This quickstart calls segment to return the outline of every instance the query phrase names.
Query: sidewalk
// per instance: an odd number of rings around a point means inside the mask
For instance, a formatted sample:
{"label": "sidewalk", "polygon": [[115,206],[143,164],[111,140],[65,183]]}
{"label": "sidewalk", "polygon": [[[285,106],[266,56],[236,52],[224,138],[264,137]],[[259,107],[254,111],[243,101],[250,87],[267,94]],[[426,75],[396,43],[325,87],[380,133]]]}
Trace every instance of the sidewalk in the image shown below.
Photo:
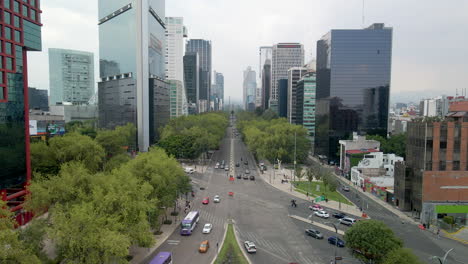
{"label": "sidewalk", "polygon": [[[273,167],[269,166],[267,170],[263,175],[260,171],[257,166],[257,171],[260,176],[265,182],[278,189],[284,192],[286,192],[296,197],[301,199],[310,201],[315,204],[312,200],[315,197],[308,196],[300,192],[294,190],[294,187],[291,192],[291,180],[287,183],[280,183],[283,176],[278,170],[275,170],[275,177],[273,174]],[[336,201],[329,200],[328,202],[322,201],[316,203],[321,205],[332,209],[341,211],[347,214],[356,216],[361,218],[362,213],[357,206],[353,205],[349,205],[344,203],[340,203]]]}

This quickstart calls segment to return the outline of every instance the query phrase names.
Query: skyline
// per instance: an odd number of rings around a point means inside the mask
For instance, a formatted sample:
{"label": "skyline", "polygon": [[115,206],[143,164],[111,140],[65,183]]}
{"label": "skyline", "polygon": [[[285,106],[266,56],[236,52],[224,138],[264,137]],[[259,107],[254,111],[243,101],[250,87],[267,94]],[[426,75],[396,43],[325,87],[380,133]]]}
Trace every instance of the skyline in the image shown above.
{"label": "skyline", "polygon": [[[468,11],[468,2],[456,0],[450,5],[435,1],[426,1],[424,6],[400,0],[390,2],[378,1],[365,3],[365,22],[362,26],[362,0],[346,1],[341,0],[326,2],[300,0],[293,5],[285,6],[283,2],[259,0],[254,3],[244,0],[233,3],[218,3],[207,0],[176,0],[166,3],[166,15],[183,17],[189,33],[189,39],[201,38],[213,41],[213,69],[225,75],[225,95],[226,103],[230,95],[232,101],[242,101],[242,92],[243,70],[248,66],[258,70],[258,50],[260,46],[270,46],[279,42],[299,42],[305,45],[306,62],[316,55],[315,42],[332,29],[356,29],[368,26],[373,23],[383,22],[394,30],[391,91],[392,97],[403,92],[424,92],[424,96],[443,94],[455,94],[457,88],[459,92],[468,82],[468,63],[468,51],[464,47],[467,41],[468,22],[465,15]],[[30,56],[29,62],[30,86],[42,89],[49,89],[48,56],[48,48],[76,49],[95,53],[95,66],[99,59],[98,45],[97,4],[94,0],[85,0],[78,2],[66,2],[54,0],[41,3],[43,30],[43,51]],[[235,19],[242,9],[243,20]],[[253,25],[251,21],[258,21],[257,26]],[[98,67],[94,66],[97,75]]]}

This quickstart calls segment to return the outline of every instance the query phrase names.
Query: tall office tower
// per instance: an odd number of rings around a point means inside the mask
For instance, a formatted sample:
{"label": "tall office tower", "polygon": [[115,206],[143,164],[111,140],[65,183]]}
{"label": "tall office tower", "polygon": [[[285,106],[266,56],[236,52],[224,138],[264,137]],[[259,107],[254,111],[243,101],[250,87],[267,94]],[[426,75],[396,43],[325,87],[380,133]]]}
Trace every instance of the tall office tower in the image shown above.
{"label": "tall office tower", "polygon": [[272,53],[272,65],[271,69],[272,73],[271,84],[270,103],[270,107],[275,108],[278,104],[278,80],[288,78],[288,69],[295,67],[302,67],[304,64],[304,48],[302,44],[298,43],[280,43],[273,46]]}
{"label": "tall office tower", "polygon": [[307,129],[309,138],[312,146],[312,150],[313,152],[315,137],[315,119],[316,97],[316,76],[315,72],[308,72],[297,82],[296,99],[296,124],[302,125]]}
{"label": "tall office tower", "polygon": [[297,121],[297,115],[296,110],[298,105],[297,102],[297,83],[306,73],[308,69],[304,67],[293,67],[288,70],[288,86],[287,95],[288,93],[287,100],[287,115],[288,121],[292,124],[299,124]]}
{"label": "tall office tower", "polygon": [[261,108],[262,106],[262,88],[259,86],[257,86],[256,91],[256,97],[255,106],[256,108],[259,107]]}
{"label": "tall office tower", "polygon": [[11,211],[15,212],[17,222],[21,225],[27,223],[31,218],[31,214],[23,211],[22,202],[26,193],[25,186],[31,179],[30,153],[29,142],[29,108],[27,55],[29,51],[41,51],[41,13],[39,0],[31,0],[27,1],[0,1],[0,7],[3,12],[2,19],[2,43],[1,50],[3,62],[0,66],[1,71],[0,86],[0,185],[0,199],[6,201]]}
{"label": "tall office tower", "polygon": [[28,92],[29,90],[29,109],[38,109],[44,111],[49,111],[49,102],[48,91],[46,90],[38,89],[30,87],[29,86]]}
{"label": "tall office tower", "polygon": [[249,66],[244,72],[243,91],[243,97],[244,107],[246,111],[252,111],[252,113],[255,109],[255,98],[257,85],[256,80],[256,72],[251,69],[253,68]]}
{"label": "tall office tower", "polygon": [[288,79],[280,79],[278,82],[278,92],[279,96],[278,107],[278,113],[279,117],[286,118],[287,118],[288,114]]}
{"label": "tall office tower", "polygon": [[194,52],[198,53],[199,59],[200,70],[199,89],[199,111],[204,112],[209,110],[210,103],[211,87],[212,57],[212,50],[211,41],[200,39],[192,39],[187,42],[186,47],[186,53],[190,52]]}
{"label": "tall office tower", "polygon": [[103,128],[112,128],[116,126],[131,123],[137,127],[137,138],[135,144],[139,151],[147,151],[149,147],[156,139],[158,129],[165,124],[169,118],[169,86],[165,80],[165,0],[131,0],[124,4],[120,1],[108,0],[99,0],[99,39],[101,80],[98,85],[99,117],[99,126]]}
{"label": "tall office tower", "polygon": [[215,82],[212,87],[213,95],[216,101],[215,106],[215,111],[223,110],[222,106],[224,101],[224,75],[221,73],[214,71],[214,78]]}
{"label": "tall office tower", "polygon": [[198,113],[199,91],[200,91],[199,87],[200,83],[199,78],[200,80],[200,71],[199,58],[198,53],[194,52],[189,52],[183,57],[184,75],[184,83],[186,91],[188,107],[188,114],[194,114]]}
{"label": "tall office tower", "polygon": [[171,118],[175,118],[186,114],[187,105],[186,92],[184,85],[184,68],[183,64],[184,48],[184,40],[187,36],[187,30],[183,23],[183,17],[166,17],[166,55],[165,59],[166,63],[166,78],[170,84]]}
{"label": "tall office tower", "polygon": [[392,42],[392,28],[384,27],[384,24],[374,24],[365,29],[339,30],[332,30],[324,36],[317,43],[317,100],[316,153],[327,156],[330,160],[335,160],[338,147],[338,140],[349,137],[353,131],[363,134],[380,134],[386,136],[388,123],[389,99],[391,72]]}
{"label": "tall office tower", "polygon": [[77,105],[89,103],[88,102],[95,93],[94,64],[94,54],[90,52],[63,49],[49,48],[49,68],[50,90],[50,105],[60,104],[64,102],[68,102]]}
{"label": "tall office tower", "polygon": [[262,69],[262,76],[261,80],[262,84],[262,98],[261,102],[263,110],[267,110],[269,108],[269,104],[271,92],[271,60],[267,59]]}

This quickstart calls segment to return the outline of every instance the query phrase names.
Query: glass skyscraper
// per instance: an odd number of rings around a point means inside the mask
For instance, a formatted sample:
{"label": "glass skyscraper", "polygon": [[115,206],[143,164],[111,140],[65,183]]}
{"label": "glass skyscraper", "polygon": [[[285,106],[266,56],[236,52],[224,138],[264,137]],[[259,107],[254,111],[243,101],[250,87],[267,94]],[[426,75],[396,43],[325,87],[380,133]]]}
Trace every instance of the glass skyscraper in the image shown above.
{"label": "glass skyscraper", "polygon": [[255,99],[257,86],[256,79],[256,72],[252,70],[253,69],[249,66],[244,72],[243,87],[243,95],[244,109],[247,111],[255,111]]}
{"label": "glass skyscraper", "polygon": [[198,53],[199,62],[200,70],[199,87],[198,98],[200,102],[196,102],[199,106],[199,111],[203,112],[209,110],[210,103],[211,87],[212,57],[212,50],[211,41],[200,39],[190,39],[186,45],[186,53],[190,53],[194,52]]}
{"label": "glass skyscraper", "polygon": [[189,52],[183,57],[184,77],[184,84],[186,89],[186,93],[188,105],[188,114],[194,114],[198,113],[199,89],[200,82],[199,80],[200,76],[200,72],[199,59],[198,53],[194,52]]}
{"label": "glass skyscraper", "polygon": [[[165,0],[99,0],[99,28],[100,62],[99,104],[100,126],[108,128],[133,122],[137,127],[137,146],[140,151],[146,151],[155,138],[151,131],[157,131],[157,124],[151,120],[166,120],[169,116],[154,117],[150,115],[159,113],[150,109],[161,109],[152,94],[167,97],[161,100],[169,102],[169,87],[165,80]],[[166,110],[161,115],[168,115],[170,109]]]}
{"label": "glass skyscraper", "polygon": [[297,96],[296,105],[296,123],[300,125],[301,124],[307,129],[310,140],[313,150],[315,138],[315,120],[316,98],[316,74],[313,72],[307,72],[297,84],[297,88],[296,92]]}
{"label": "glass skyscraper", "polygon": [[72,50],[49,48],[49,68],[50,90],[50,105],[56,105],[57,103],[68,102],[75,104],[86,104],[93,96],[95,92],[94,67],[94,54],[90,52]]}
{"label": "glass skyscraper", "polygon": [[[31,214],[22,211],[23,196],[27,193],[24,187],[31,177],[29,142],[29,123],[27,57],[28,51],[38,51],[42,50],[41,39],[41,13],[39,0],[25,0],[21,1],[0,1],[2,28],[1,42],[0,79],[0,199],[5,200],[12,211],[18,213],[15,218],[21,226],[32,218]],[[8,198],[14,194],[14,198]]]}
{"label": "glass skyscraper", "polygon": [[316,140],[315,153],[326,156],[331,160],[335,159],[338,151],[338,140],[347,138],[354,131],[363,134],[380,134],[385,136],[387,132],[391,73],[392,43],[392,28],[384,27],[384,24],[374,24],[367,28],[352,30],[332,30],[324,36],[317,43],[317,83]]}

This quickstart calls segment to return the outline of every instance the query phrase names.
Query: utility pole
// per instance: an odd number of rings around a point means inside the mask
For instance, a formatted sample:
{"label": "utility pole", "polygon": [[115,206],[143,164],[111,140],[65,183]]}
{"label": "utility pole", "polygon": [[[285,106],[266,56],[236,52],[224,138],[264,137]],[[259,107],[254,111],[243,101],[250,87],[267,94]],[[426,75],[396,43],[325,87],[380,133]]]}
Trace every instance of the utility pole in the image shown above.
{"label": "utility pole", "polygon": [[291,192],[292,190],[292,186],[296,179],[296,156],[297,152],[296,154],[297,144],[297,133],[295,130],[294,139],[294,172],[293,170],[294,179],[292,183],[291,181]]}

